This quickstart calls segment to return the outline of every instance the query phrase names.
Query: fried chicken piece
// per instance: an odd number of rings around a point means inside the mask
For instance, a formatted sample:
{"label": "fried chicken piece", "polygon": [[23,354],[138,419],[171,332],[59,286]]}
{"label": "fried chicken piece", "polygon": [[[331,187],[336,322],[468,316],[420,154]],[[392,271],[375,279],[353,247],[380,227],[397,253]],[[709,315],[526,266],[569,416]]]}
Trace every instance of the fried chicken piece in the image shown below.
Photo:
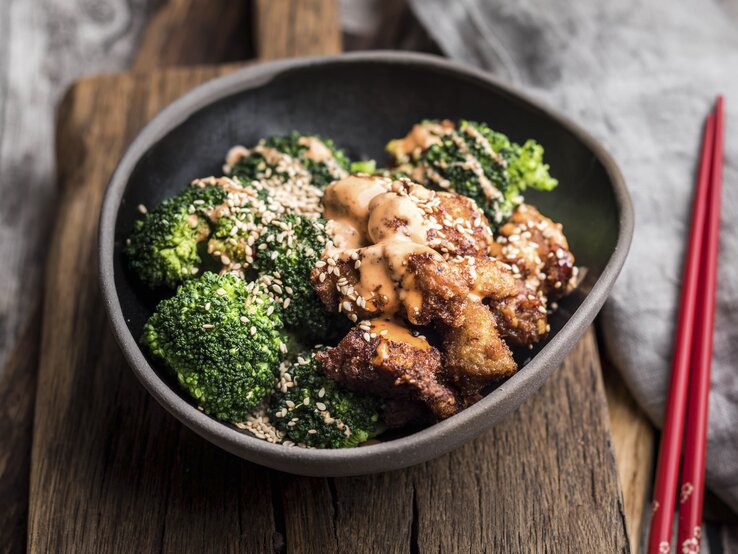
{"label": "fried chicken piece", "polygon": [[381,396],[387,398],[418,400],[426,404],[439,420],[449,417],[461,410],[461,404],[455,393],[442,382],[443,372],[440,353],[423,338],[414,336],[405,328],[397,324],[383,320],[374,320],[370,325],[360,325],[349,332],[336,347],[322,352],[316,355],[327,375],[348,389]]}
{"label": "fried chicken piece", "polygon": [[407,273],[412,276],[413,284],[422,299],[416,311],[412,314],[408,314],[409,320],[416,325],[427,325],[433,322],[439,322],[449,327],[459,326],[462,320],[462,310],[470,291],[471,280],[469,274],[460,269],[460,266],[433,257],[425,254],[415,254],[408,257],[407,264]]}
{"label": "fried chicken piece", "polygon": [[509,376],[517,371],[517,365],[508,346],[499,334],[493,313],[483,304],[470,301],[465,304],[463,311],[463,322],[460,326],[448,329],[444,337],[444,367],[451,382],[456,383],[468,403],[478,400],[479,389],[492,382]]}
{"label": "fried chicken piece", "polygon": [[472,291],[488,303],[498,327],[500,335],[514,345],[527,346],[537,343],[545,337],[549,329],[545,304],[518,277],[514,276],[509,267],[493,258],[476,258],[474,266],[476,275]]}
{"label": "fried chicken piece", "polygon": [[575,273],[574,258],[569,249],[567,240],[563,233],[562,225],[554,222],[549,218],[544,216],[533,206],[522,204],[514,212],[510,220],[498,230],[498,234],[490,249],[490,254],[511,265],[513,269],[525,282],[527,287],[540,296],[544,302],[557,300],[573,288],[573,277]]}
{"label": "fried chicken piece", "polygon": [[453,192],[435,192],[430,215],[434,224],[428,233],[428,242],[430,246],[440,252],[444,257],[463,256],[475,256],[486,255],[493,241],[489,223],[483,212],[472,199]]}
{"label": "fried chicken piece", "polygon": [[527,346],[536,343],[546,336],[548,327],[546,310],[541,301],[513,274],[507,265],[488,257],[452,259],[442,265],[422,254],[408,258],[408,269],[414,276],[415,283],[423,298],[422,306],[412,323],[426,325],[432,322],[439,322],[450,328],[461,326],[465,317],[466,300],[487,302],[497,324],[499,334],[515,345]]}

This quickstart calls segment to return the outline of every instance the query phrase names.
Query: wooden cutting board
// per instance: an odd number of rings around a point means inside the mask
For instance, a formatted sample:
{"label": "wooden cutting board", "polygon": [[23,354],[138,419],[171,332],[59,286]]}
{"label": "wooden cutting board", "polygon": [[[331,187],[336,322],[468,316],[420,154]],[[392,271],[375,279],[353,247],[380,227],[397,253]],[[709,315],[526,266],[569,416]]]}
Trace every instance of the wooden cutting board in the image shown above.
{"label": "wooden cutting board", "polygon": [[[306,478],[279,473],[243,461],[205,442],[174,420],[150,398],[127,367],[108,327],[97,282],[96,237],[98,212],[106,183],[125,147],[142,125],[167,103],[203,81],[231,70],[233,66],[165,70],[89,78],[74,84],[59,108],[57,151],[62,194],[49,257],[32,454],[28,550],[59,552],[231,552],[480,552],[623,552],[628,550],[623,504],[611,449],[607,410],[594,332],[589,331],[553,378],[504,423],[457,451],[410,469],[372,476],[334,479]],[[272,55],[287,54],[294,43],[285,39]],[[320,18],[307,18],[307,25],[319,26]],[[274,17],[277,28],[285,22]]]}

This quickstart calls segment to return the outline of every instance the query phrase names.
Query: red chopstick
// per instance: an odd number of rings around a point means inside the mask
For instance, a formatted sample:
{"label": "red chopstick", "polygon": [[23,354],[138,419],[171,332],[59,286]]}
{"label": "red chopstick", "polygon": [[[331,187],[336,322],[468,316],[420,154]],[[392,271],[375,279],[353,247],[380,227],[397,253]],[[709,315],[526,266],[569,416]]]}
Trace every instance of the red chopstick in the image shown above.
{"label": "red chopstick", "polygon": [[675,338],[670,383],[662,433],[653,499],[653,508],[648,549],[649,553],[666,553],[670,551],[673,518],[683,434],[687,391],[693,347],[693,342],[700,276],[700,265],[703,250],[709,194],[714,141],[715,118],[711,113],[706,120],[692,216],[692,222],[682,285],[677,332]]}
{"label": "red chopstick", "polygon": [[722,178],[722,166],[724,122],[723,97],[718,97],[715,115],[715,124],[706,233],[704,239],[702,266],[703,272],[700,287],[700,309],[695,330],[687,409],[689,416],[686,423],[682,484],[680,489],[679,524],[677,546],[687,552],[699,552],[700,548],[705,465],[707,442],[707,427],[717,279]]}

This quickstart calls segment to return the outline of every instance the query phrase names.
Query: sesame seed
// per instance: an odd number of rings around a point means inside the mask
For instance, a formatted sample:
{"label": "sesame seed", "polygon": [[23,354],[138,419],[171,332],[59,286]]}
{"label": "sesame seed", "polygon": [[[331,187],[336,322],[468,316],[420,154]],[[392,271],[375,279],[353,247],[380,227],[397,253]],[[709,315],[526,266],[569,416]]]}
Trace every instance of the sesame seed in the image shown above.
{"label": "sesame seed", "polygon": [[324,403],[320,402],[316,402],[316,406],[320,411],[324,411],[327,409]]}

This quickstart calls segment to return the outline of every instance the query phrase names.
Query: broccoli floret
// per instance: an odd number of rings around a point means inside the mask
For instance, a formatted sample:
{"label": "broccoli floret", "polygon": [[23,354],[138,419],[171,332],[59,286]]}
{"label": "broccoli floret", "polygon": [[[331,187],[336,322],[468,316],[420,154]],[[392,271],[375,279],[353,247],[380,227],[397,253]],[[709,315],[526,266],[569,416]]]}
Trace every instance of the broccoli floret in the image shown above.
{"label": "broccoli floret", "polygon": [[449,189],[474,199],[490,220],[493,227],[499,226],[509,218],[516,207],[523,202],[522,192],[528,187],[544,190],[552,190],[558,182],[550,176],[548,165],[543,163],[543,148],[533,140],[529,140],[522,146],[510,141],[506,135],[492,130],[485,124],[461,120],[456,130],[451,125],[430,121],[422,122],[428,133],[436,137],[427,148],[411,152],[403,152],[404,140],[390,141],[387,148],[399,164],[397,169],[416,176],[422,175],[423,184],[434,188]]}
{"label": "broccoli floret", "polygon": [[279,181],[288,182],[299,178],[299,170],[286,160],[272,159],[263,149],[273,149],[297,161],[302,168],[308,172],[310,184],[319,188],[323,188],[333,181],[345,177],[348,173],[350,162],[342,150],[336,148],[332,140],[310,135],[301,135],[296,130],[285,136],[274,136],[261,140],[256,147],[250,150],[236,162],[228,174],[242,181],[265,181],[277,176]]}
{"label": "broccoli floret", "polygon": [[377,172],[376,161],[374,160],[363,160],[359,161],[353,162],[350,165],[350,173],[360,173],[369,175],[373,175]]}
{"label": "broccoli floret", "polygon": [[209,237],[210,227],[207,219],[203,213],[204,209],[212,208],[225,200],[226,192],[219,186],[189,186],[176,196],[166,200],[135,223],[125,249],[130,265],[144,282],[153,288],[163,284],[173,287],[197,273],[201,262],[197,244]]}
{"label": "broccoli floret", "polygon": [[177,377],[180,384],[196,401],[204,412],[224,421],[243,421],[249,412],[258,406],[275,386],[280,363],[284,357],[282,326],[278,307],[259,284],[246,282],[229,274],[219,275],[205,271],[200,277],[181,284],[174,297],[161,301],[145,326],[142,341],[154,355],[162,359]]}
{"label": "broccoli floret", "polygon": [[253,251],[252,247],[259,233],[261,221],[258,213],[247,208],[242,211],[218,218],[213,225],[213,231],[208,244],[208,252],[218,259],[225,269],[232,269],[236,263],[237,267],[245,269],[249,267],[253,261]]}
{"label": "broccoli floret", "polygon": [[543,163],[544,148],[533,139],[527,140],[522,146],[511,141],[506,135],[492,130],[484,124],[462,121],[459,127],[471,126],[481,133],[488,141],[493,151],[500,154],[506,163],[507,174],[512,185],[522,191],[529,187],[540,190],[549,191],[554,189],[558,183],[556,179],[550,176],[548,164]]}
{"label": "broccoli floret", "polygon": [[269,222],[254,246],[255,258],[253,266],[262,276],[274,296],[282,306],[282,315],[286,327],[303,339],[329,339],[334,333],[338,324],[336,315],[328,312],[312,287],[310,280],[311,271],[320,258],[328,238],[325,229],[326,220],[320,219],[316,220],[305,216],[294,214],[288,214]]}
{"label": "broccoli floret", "polygon": [[277,429],[285,434],[286,439],[298,444],[320,448],[346,448],[356,446],[381,432],[380,420],[381,400],[376,397],[354,393],[341,389],[338,384],[324,375],[313,353],[299,358],[294,364],[284,364],[281,369],[282,373],[281,382],[294,385],[280,388],[272,396],[267,412],[271,422]]}

